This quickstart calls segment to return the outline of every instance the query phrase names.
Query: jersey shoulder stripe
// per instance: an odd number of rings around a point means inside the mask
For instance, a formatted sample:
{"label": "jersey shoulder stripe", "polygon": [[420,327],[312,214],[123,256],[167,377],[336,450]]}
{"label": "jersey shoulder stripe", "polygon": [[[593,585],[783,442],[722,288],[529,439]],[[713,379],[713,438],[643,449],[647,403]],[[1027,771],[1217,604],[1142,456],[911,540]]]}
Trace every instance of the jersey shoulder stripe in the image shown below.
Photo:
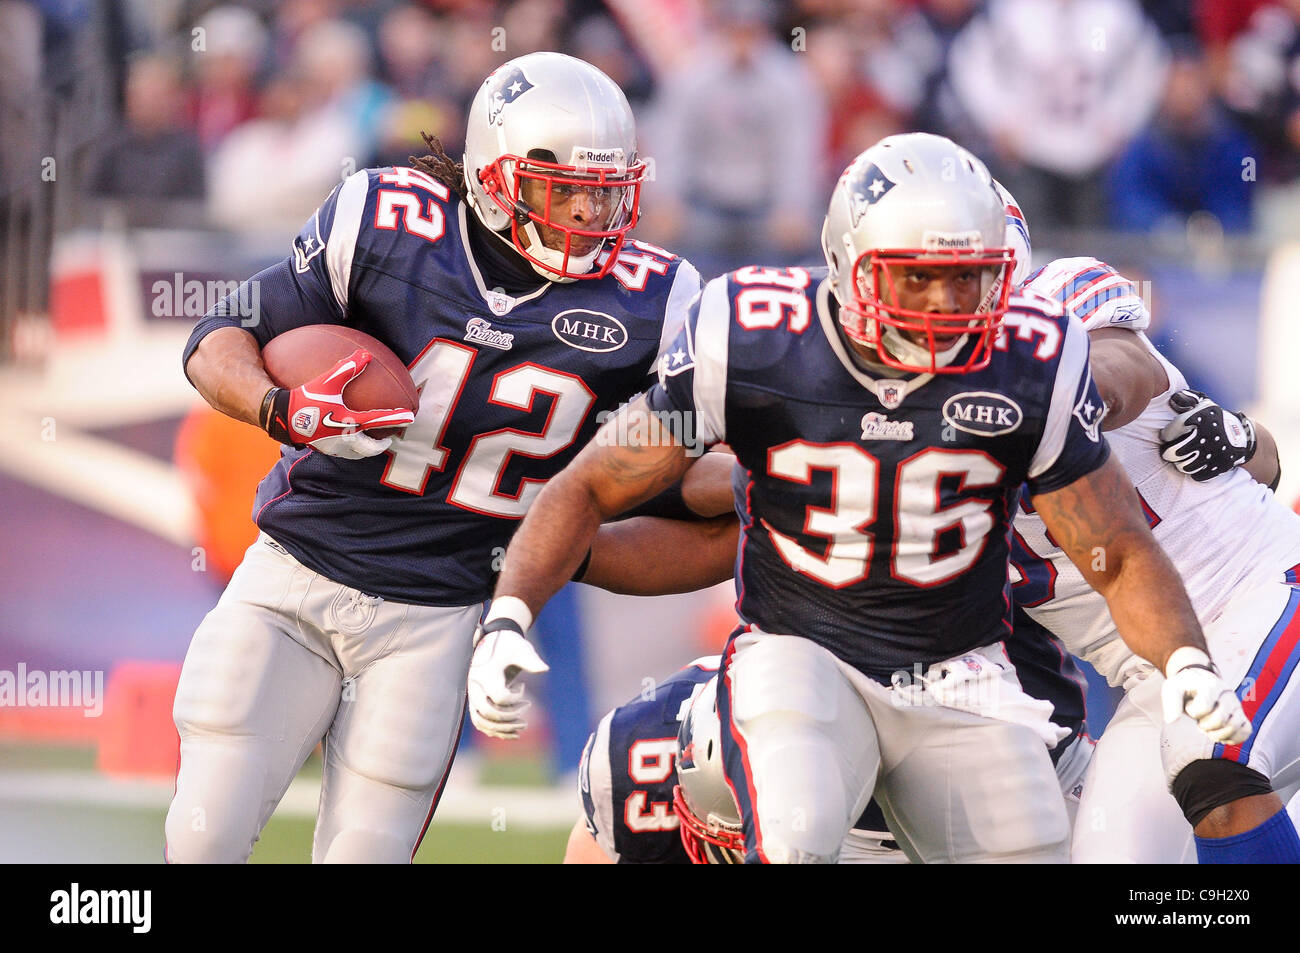
{"label": "jersey shoulder stripe", "polygon": [[1106,263],[1090,258],[1075,258],[1053,261],[1029,278],[1025,288],[1053,298],[1075,313],[1088,331],[1111,326],[1123,327],[1132,330],[1144,330],[1150,325],[1150,314],[1136,284]]}

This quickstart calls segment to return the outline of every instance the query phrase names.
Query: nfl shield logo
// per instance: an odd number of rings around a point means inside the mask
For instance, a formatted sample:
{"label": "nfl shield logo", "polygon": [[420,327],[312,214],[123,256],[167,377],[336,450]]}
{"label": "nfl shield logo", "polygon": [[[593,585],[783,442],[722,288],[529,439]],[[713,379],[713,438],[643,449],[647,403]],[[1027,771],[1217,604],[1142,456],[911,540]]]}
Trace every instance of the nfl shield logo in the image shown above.
{"label": "nfl shield logo", "polygon": [[906,391],[906,382],[891,380],[877,381],[877,394],[880,402],[887,410],[896,408],[901,404]]}

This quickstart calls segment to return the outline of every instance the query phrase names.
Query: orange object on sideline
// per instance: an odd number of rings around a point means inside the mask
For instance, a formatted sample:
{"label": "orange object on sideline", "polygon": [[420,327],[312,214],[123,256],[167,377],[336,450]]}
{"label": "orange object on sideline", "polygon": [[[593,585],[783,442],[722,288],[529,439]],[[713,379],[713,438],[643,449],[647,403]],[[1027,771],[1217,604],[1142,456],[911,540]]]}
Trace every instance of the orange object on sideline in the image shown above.
{"label": "orange object on sideline", "polygon": [[172,708],[182,665],[178,662],[126,661],[117,664],[108,675],[99,742],[97,765],[101,771],[114,774],[175,777],[179,755],[179,738],[172,719]]}
{"label": "orange object on sideline", "polygon": [[186,417],[177,435],[175,454],[176,463],[193,495],[199,515],[198,544],[204,549],[207,569],[224,585],[240,562],[245,551],[257,538],[257,529],[252,520],[252,510],[258,484],[279,458],[281,445],[251,425],[235,420],[205,405],[199,405]]}
{"label": "orange object on sideline", "polygon": [[701,655],[714,655],[722,653],[730,635],[738,625],[734,595],[728,591],[719,596],[717,603],[700,614],[701,621],[696,634],[696,651]]}
{"label": "orange object on sideline", "polygon": [[10,742],[86,746],[93,745],[99,739],[101,718],[88,717],[84,707],[16,707],[0,706],[0,741]]}

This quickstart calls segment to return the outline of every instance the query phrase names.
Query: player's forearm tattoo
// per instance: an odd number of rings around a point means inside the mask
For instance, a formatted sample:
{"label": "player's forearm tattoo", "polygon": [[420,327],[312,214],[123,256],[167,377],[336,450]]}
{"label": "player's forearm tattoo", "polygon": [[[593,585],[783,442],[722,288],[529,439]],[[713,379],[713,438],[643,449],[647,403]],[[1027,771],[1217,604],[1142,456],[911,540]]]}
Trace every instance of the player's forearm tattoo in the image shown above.
{"label": "player's forearm tattoo", "polygon": [[627,446],[602,454],[597,461],[601,477],[622,485],[640,487],[657,493],[677,481],[685,468],[680,448]]}
{"label": "player's forearm tattoo", "polygon": [[688,468],[690,463],[682,446],[652,412],[642,403],[626,408],[616,417],[607,422],[597,436],[592,449],[596,454],[594,483],[613,484],[617,493],[630,493],[638,496],[655,494],[676,482]]}
{"label": "player's forearm tattoo", "polygon": [[[1142,544],[1139,536],[1145,529],[1133,490],[1122,470],[1112,458],[1098,471],[1060,490],[1038,497],[1034,501],[1050,531],[1059,542],[1063,550],[1075,560],[1095,554],[1098,548],[1119,557],[1134,543]],[[1112,561],[1118,565],[1118,558]]]}

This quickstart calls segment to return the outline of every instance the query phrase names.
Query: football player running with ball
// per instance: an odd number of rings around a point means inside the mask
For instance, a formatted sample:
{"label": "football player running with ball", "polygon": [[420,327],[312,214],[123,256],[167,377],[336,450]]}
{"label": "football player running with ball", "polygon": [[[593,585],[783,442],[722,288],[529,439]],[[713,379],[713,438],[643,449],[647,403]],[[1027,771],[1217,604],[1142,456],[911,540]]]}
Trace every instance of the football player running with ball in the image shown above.
{"label": "football player running with ball", "polygon": [[[536,53],[509,61],[485,80],[470,109],[463,171],[437,148],[414,168],[367,169],[344,179],[301,231],[285,261],[257,275],[262,313],[252,328],[220,305],[197,325],[183,356],[188,377],[214,408],[264,429],[285,444],[280,461],[260,485],[254,515],[262,532],[189,647],[174,705],[182,760],[166,827],[169,861],[244,861],[291,780],[319,741],[325,743],[322,790],[312,855],[316,862],[409,862],[418,846],[450,766],[462,720],[473,637],[504,547],[540,490],[597,430],[597,413],[626,401],[652,379],[656,357],[677,332],[700,283],[694,268],[664,250],[630,241],[647,164],[638,156],[633,115],[620,89],[594,66],[558,53]],[[275,336],[300,325],[343,324],[373,335],[399,355],[422,392],[412,421],[396,436],[378,439],[357,429],[380,425],[344,405],[342,387],[367,361],[361,351],[309,385],[280,389],[265,374],[259,351]]]}
{"label": "football player running with ball", "polygon": [[[481,719],[510,725],[520,690],[512,682],[534,655],[523,636],[534,614],[579,565],[599,524],[678,480],[691,461],[675,430],[688,415],[705,443],[727,442],[748,474],[738,584],[741,625],[724,652],[717,693],[724,770],[741,812],[747,862],[831,862],[873,791],[901,847],[916,861],[1065,861],[1068,821],[1048,752],[1062,734],[1049,720],[1050,706],[1025,694],[1001,645],[1009,629],[1008,526],[1022,482],[1053,535],[1107,602],[1125,640],[1166,674],[1186,711],[1217,741],[1238,743],[1250,733],[1239,703],[1211,667],[1179,665],[1188,652],[1206,652],[1202,633],[1175,571],[1150,534],[1130,483],[1098,432],[1103,406],[1088,372],[1088,341],[1080,324],[1045,299],[1008,299],[1014,255],[1004,244],[1004,206],[982,162],[945,138],[915,134],[887,138],[855,159],[835,187],[822,235],[829,271],[748,267],[711,282],[662,360],[658,385],[607,425],[636,439],[598,439],[546,487],[513,540],[486,629],[498,638],[483,663],[508,690],[472,698]],[[1093,568],[1098,546],[1108,554],[1103,568]]]}

